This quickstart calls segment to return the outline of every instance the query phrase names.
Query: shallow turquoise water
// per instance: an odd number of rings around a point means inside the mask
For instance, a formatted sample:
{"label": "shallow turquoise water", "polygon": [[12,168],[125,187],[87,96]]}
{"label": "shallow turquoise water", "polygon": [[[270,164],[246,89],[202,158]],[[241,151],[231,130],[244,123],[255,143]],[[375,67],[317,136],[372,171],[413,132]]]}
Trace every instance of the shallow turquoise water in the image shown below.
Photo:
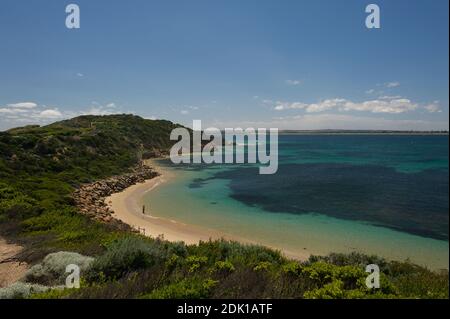
{"label": "shallow turquoise water", "polygon": [[178,177],[147,194],[145,200],[154,215],[208,228],[295,253],[305,252],[319,254],[356,251],[379,254],[391,259],[403,260],[408,258],[417,263],[434,268],[448,268],[449,249],[448,244],[448,136],[281,136],[279,145],[280,165],[278,173],[270,176],[257,174],[257,167],[248,165],[182,166],[174,167],[168,162],[161,163],[175,169]]}

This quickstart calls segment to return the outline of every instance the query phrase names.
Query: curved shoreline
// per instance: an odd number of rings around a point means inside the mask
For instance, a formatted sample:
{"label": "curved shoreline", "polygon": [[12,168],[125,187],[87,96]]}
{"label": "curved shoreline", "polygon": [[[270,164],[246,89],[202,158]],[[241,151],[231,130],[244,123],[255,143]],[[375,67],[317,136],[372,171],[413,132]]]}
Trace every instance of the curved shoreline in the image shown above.
{"label": "curved shoreline", "polygon": [[[151,216],[151,209],[146,208],[146,214],[142,214],[142,198],[144,194],[151,191],[163,183],[174,177],[172,174],[158,166],[156,169],[160,175],[151,179],[147,180],[143,183],[136,184],[127,188],[121,192],[115,193],[105,199],[106,203],[114,213],[111,215],[115,218],[139,230],[147,236],[156,237],[162,237],[166,240],[173,241],[182,241],[188,244],[198,244],[199,241],[206,241],[210,239],[218,239],[222,238],[229,239],[226,235],[212,230],[208,230],[200,227],[158,217]],[[153,163],[151,167],[155,168]]]}
{"label": "curved shoreline", "polygon": [[[254,241],[220,232],[216,230],[209,229],[195,225],[187,224],[177,221],[151,216],[151,208],[145,207],[146,214],[142,213],[143,208],[142,199],[145,194],[153,190],[160,185],[167,182],[171,179],[176,177],[174,173],[157,165],[152,161],[149,165],[157,171],[160,175],[141,183],[128,187],[124,191],[113,194],[105,198],[105,202],[113,213],[113,217],[125,223],[138,230],[145,235],[155,238],[160,237],[173,242],[181,241],[189,245],[197,244],[201,241],[216,240],[221,239],[237,241],[246,244],[259,244]],[[264,245],[270,248],[280,250],[286,257],[299,260],[305,260],[309,258],[310,253],[302,253],[288,251],[278,247],[273,247]]]}
{"label": "curved shoreline", "polygon": [[[207,224],[192,224],[190,219],[182,219],[183,215],[179,215],[180,219],[175,216],[162,214],[160,209],[166,209],[159,202],[157,210],[152,212],[152,197],[146,198],[146,193],[153,191],[166,182],[170,188],[172,183],[178,183],[178,178],[184,179],[183,175],[174,170],[150,161],[146,164],[161,174],[142,183],[136,184],[106,198],[105,202],[113,213],[112,219],[121,222],[153,238],[162,237],[166,240],[174,242],[181,241],[189,245],[194,245],[202,241],[222,239],[235,241],[245,244],[251,244],[263,246],[280,251],[287,258],[303,261],[308,259],[312,255],[327,255],[327,251],[316,249],[308,242],[309,238],[297,238],[299,250],[291,247],[282,241],[272,241],[266,240],[259,236],[254,237],[243,228],[236,232],[234,228],[226,228],[214,229]],[[373,246],[372,250],[367,251],[359,245],[357,249],[351,246],[348,252],[359,252],[378,255],[390,260],[403,261],[410,258],[416,264],[435,269],[448,269],[448,262],[442,262],[440,258],[432,262],[421,255],[428,253],[419,253],[415,259],[413,253],[398,253],[399,245],[393,245],[390,249],[379,250],[377,245],[378,239],[374,242],[369,241]],[[184,205],[176,195],[172,193],[171,197],[164,199],[170,202],[179,202],[175,205],[180,208],[194,209]],[[315,224],[310,224],[307,220],[305,226],[313,232],[312,237],[317,239],[314,230]],[[367,235],[373,239],[378,230],[374,228]],[[427,243],[422,243],[421,247],[428,252],[430,248]],[[148,205],[145,210],[145,214],[141,213],[143,204]],[[234,216],[235,221],[239,216],[230,211],[230,216]],[[228,227],[242,226],[229,223]],[[328,249],[328,251],[340,251],[336,249]],[[343,248],[340,252],[346,252]],[[226,211],[222,212],[228,216]]]}

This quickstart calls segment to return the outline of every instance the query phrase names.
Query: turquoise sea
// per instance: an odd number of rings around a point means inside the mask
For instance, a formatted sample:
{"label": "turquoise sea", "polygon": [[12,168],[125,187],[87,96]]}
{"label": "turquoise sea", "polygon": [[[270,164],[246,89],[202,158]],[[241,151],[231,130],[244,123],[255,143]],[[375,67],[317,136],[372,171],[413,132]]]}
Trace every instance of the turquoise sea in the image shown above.
{"label": "turquoise sea", "polygon": [[[215,165],[195,164],[173,164],[168,160],[160,160],[159,164],[176,171],[177,177],[147,193],[144,200],[155,216],[203,227],[294,253],[326,254],[330,252],[347,252],[356,251],[384,256],[389,259],[403,260],[407,259],[430,268],[448,268],[449,258],[448,232],[449,206],[448,136],[386,135],[281,135],[279,139],[279,171],[273,175],[259,175],[258,165],[244,164],[219,164]],[[241,145],[236,152],[245,152],[245,148]]]}

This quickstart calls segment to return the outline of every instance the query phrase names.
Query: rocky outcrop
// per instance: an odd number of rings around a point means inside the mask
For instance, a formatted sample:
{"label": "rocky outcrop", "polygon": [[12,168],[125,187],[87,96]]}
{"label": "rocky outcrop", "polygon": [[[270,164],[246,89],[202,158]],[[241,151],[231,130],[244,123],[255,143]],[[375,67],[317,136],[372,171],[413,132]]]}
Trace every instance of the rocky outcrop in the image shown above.
{"label": "rocky outcrop", "polygon": [[169,155],[170,154],[166,151],[155,149],[153,150],[151,150],[143,152],[142,157],[145,161],[145,159],[157,158],[161,158]]}
{"label": "rocky outcrop", "polygon": [[136,166],[131,173],[116,176],[89,184],[82,185],[79,189],[74,192],[72,196],[80,213],[100,222],[110,223],[120,227],[129,229],[129,226],[112,217],[113,212],[105,202],[106,198],[114,193],[120,192],[129,187],[138,183],[142,183],[146,180],[151,179],[159,175],[156,171],[147,166],[141,164]]}

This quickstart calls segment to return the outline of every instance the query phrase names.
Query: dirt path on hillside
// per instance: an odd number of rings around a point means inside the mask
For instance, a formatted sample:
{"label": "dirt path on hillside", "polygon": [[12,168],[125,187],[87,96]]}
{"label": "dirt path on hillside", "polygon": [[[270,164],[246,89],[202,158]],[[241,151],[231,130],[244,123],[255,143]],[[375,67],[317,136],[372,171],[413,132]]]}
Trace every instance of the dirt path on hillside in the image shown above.
{"label": "dirt path on hillside", "polygon": [[0,238],[0,288],[6,287],[20,279],[25,273],[28,269],[28,265],[23,262],[19,262],[13,258],[24,249],[18,245],[6,243],[8,242],[1,237]]}

